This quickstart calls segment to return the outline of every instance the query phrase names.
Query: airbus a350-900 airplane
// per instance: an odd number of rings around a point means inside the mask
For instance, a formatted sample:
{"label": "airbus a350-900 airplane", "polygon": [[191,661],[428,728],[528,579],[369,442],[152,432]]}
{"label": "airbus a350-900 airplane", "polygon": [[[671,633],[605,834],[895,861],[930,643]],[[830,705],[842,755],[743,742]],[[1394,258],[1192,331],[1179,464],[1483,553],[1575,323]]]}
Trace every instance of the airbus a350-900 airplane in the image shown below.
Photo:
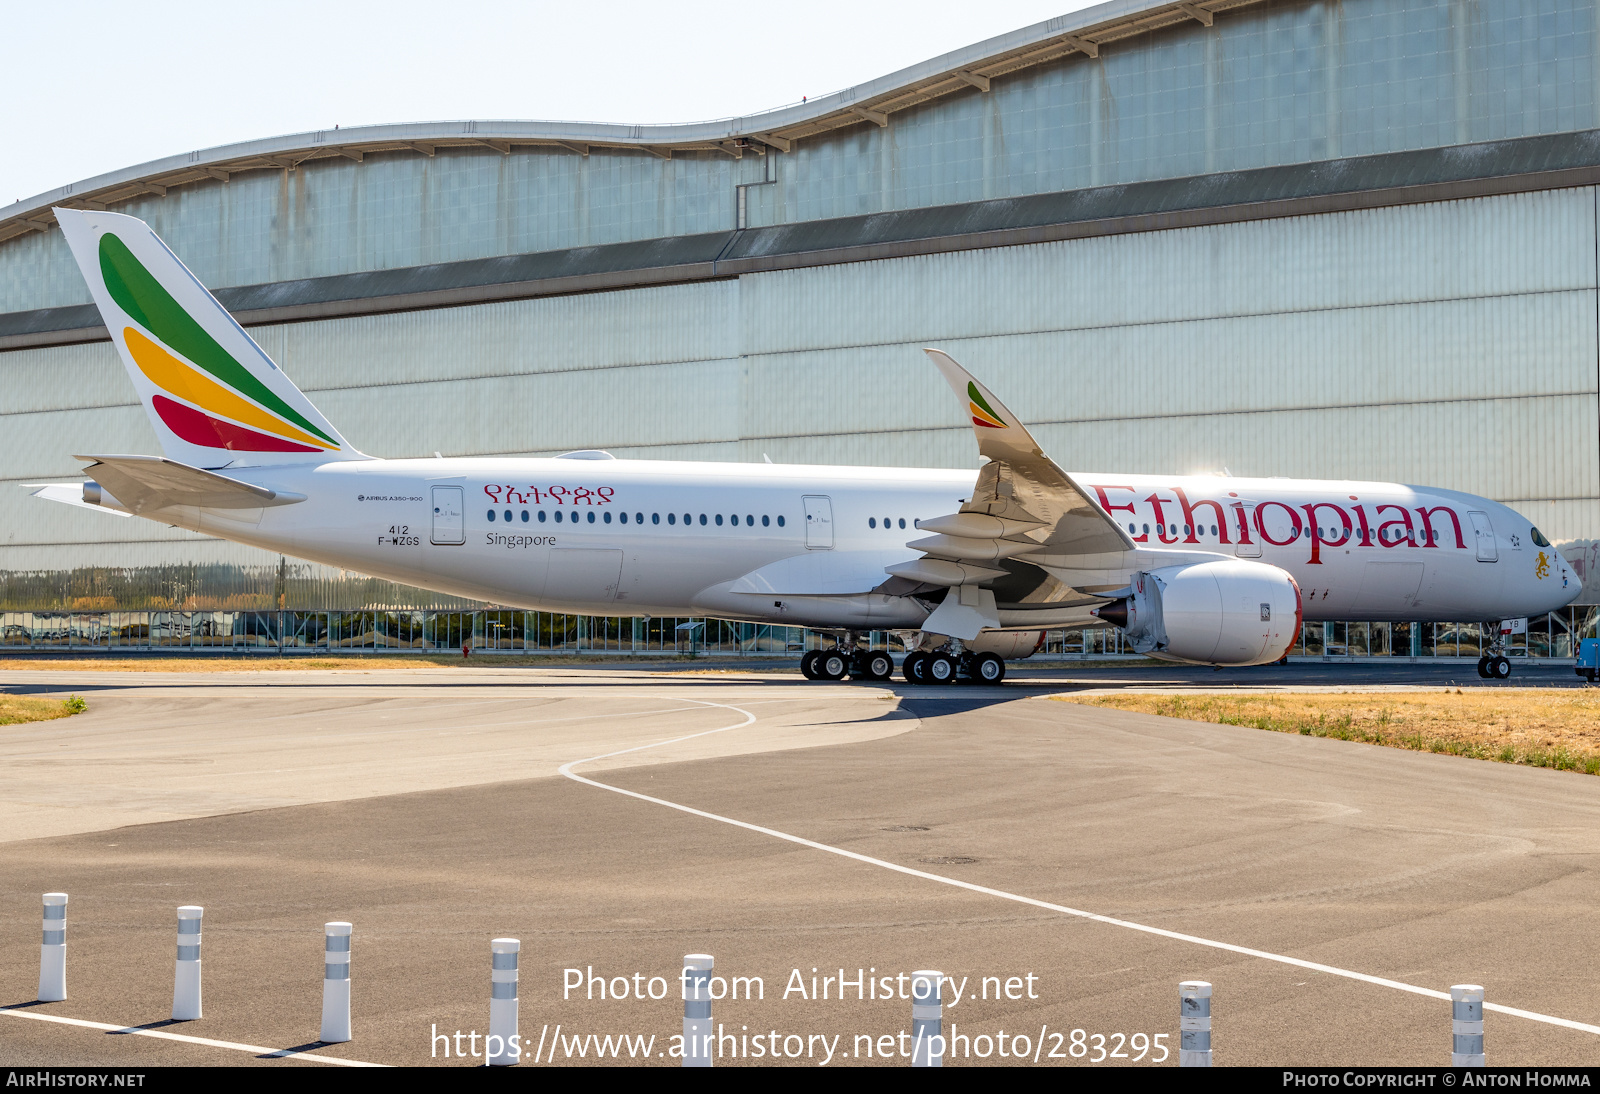
{"label": "airbus a350-900 airplane", "polygon": [[[1297,640],[1302,620],[1497,621],[1555,610],[1577,597],[1581,583],[1557,550],[1519,513],[1480,496],[1381,482],[1066,473],[1049,459],[1014,413],[942,351],[927,350],[972,424],[983,462],[978,471],[622,460],[594,450],[550,458],[370,458],[352,447],[143,221],[116,213],[57,209],[56,216],[159,439],[164,455],[84,455],[95,481],[32,488],[43,498],[144,518],[305,559],[499,605],[576,613],[676,616],[700,614],[807,628],[833,636],[835,647],[806,654],[801,667],[810,678],[889,678],[894,661],[859,642],[867,630],[900,631],[908,646],[905,675],[912,682],[1000,681],[1006,658],[1032,654],[1045,629],[1107,621],[1124,630],[1134,650],[1171,661],[1244,666],[1278,661]],[[1510,662],[1497,653],[1480,661],[1480,673],[1507,676]]]}

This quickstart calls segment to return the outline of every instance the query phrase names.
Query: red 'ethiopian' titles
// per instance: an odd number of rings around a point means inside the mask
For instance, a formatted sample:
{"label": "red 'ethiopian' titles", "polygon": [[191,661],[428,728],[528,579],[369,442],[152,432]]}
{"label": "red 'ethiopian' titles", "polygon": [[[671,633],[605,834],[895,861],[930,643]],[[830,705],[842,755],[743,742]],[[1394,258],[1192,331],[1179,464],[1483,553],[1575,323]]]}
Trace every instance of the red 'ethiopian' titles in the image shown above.
{"label": "red 'ethiopian' titles", "polygon": [[[1455,549],[1466,549],[1460,515],[1447,505],[1420,506],[1412,510],[1389,502],[1369,506],[1353,495],[1348,506],[1322,500],[1295,505],[1275,500],[1252,504],[1237,499],[1237,494],[1230,493],[1228,500],[1206,499],[1191,501],[1182,487],[1169,488],[1174,497],[1163,497],[1158,490],[1142,498],[1127,498],[1113,503],[1107,491],[1123,491],[1137,496],[1134,486],[1094,486],[1102,508],[1116,520],[1116,513],[1141,514],[1138,502],[1150,507],[1160,544],[1199,545],[1202,525],[1197,514],[1211,513],[1206,524],[1215,523],[1217,542],[1223,545],[1262,543],[1284,548],[1304,538],[1310,542],[1309,564],[1321,564],[1321,547],[1365,546],[1439,548],[1447,545],[1453,535]],[[1268,516],[1275,514],[1282,518],[1277,537],[1268,529]],[[1147,527],[1130,537],[1137,543],[1151,542]]]}

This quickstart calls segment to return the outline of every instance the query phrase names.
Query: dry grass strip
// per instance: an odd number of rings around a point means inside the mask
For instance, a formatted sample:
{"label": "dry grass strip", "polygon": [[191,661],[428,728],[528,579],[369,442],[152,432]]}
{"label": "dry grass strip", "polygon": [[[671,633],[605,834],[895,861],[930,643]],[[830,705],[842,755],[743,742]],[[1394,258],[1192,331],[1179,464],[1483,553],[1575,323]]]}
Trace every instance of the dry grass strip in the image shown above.
{"label": "dry grass strip", "polygon": [[300,655],[279,656],[270,653],[245,656],[213,655],[179,655],[116,659],[110,657],[46,658],[24,658],[0,657],[0,671],[143,672],[218,673],[345,670],[356,671],[382,671],[402,669],[464,667],[478,669],[551,667],[624,663],[643,667],[704,659],[670,655],[654,658],[598,653],[579,655],[476,655],[464,659],[459,654],[403,655],[390,654],[310,656]]}
{"label": "dry grass strip", "polygon": [[65,700],[39,699],[0,694],[0,726],[33,722],[67,717],[87,710],[87,704],[81,697],[74,695]]}
{"label": "dry grass strip", "polygon": [[1508,763],[1600,774],[1600,690],[1494,689],[1411,692],[1366,692],[1323,694],[1130,694],[1091,696],[1057,695],[1057,700],[1184,719],[1352,741]]}

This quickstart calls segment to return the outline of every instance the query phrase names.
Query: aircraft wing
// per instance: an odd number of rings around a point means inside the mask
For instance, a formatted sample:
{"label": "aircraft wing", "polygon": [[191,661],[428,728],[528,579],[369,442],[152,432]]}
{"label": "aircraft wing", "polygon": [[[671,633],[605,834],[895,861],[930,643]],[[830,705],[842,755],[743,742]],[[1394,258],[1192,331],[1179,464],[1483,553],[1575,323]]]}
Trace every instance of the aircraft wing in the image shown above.
{"label": "aircraft wing", "polygon": [[88,471],[131,513],[140,514],[174,506],[220,509],[250,509],[290,504],[305,500],[304,495],[270,489],[161,457],[141,455],[75,456],[89,463]]}
{"label": "aircraft wing", "polygon": [[962,513],[985,514],[1005,520],[1038,525],[1016,537],[1042,545],[1052,555],[1117,553],[1135,549],[1130,537],[1072,478],[1048,457],[1020,421],[993,394],[944,352],[929,347],[925,351],[955,392],[973,426],[981,455],[989,460],[980,469],[972,498],[960,507]]}

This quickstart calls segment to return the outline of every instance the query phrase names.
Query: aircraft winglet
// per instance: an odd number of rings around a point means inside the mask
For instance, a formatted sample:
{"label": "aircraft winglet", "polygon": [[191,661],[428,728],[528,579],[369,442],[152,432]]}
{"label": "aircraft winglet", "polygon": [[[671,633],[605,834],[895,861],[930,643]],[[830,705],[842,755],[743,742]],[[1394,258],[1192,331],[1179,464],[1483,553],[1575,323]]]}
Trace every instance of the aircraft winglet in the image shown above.
{"label": "aircraft winglet", "polygon": [[1041,526],[1038,534],[1028,533],[1026,538],[1056,553],[1120,552],[1133,549],[1133,541],[1069,474],[1056,465],[1044,452],[1020,420],[993,393],[943,351],[929,347],[924,350],[960,400],[972,425],[980,454],[989,461],[979,471],[972,498],[962,506],[962,513],[977,513]]}
{"label": "aircraft winglet", "polygon": [[992,460],[1015,459],[1020,456],[1042,458],[1044,454],[1035,440],[1017,417],[987,388],[942,350],[925,348],[925,352],[962,403],[966,414],[972,424],[980,454]]}

